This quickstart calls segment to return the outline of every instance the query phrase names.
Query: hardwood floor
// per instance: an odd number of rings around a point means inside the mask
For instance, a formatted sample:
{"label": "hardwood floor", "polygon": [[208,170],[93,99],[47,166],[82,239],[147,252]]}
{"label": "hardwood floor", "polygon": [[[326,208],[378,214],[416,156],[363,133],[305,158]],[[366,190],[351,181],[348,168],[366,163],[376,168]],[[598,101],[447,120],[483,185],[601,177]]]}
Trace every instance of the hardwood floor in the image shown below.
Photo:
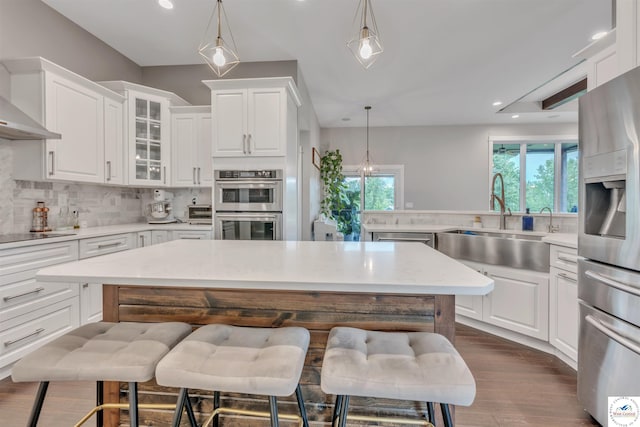
{"label": "hardwood floor", "polygon": [[[462,325],[456,324],[456,345],[472,371],[477,383],[477,394],[473,406],[456,408],[457,427],[500,427],[539,426],[554,427],[596,426],[600,425],[580,408],[576,398],[576,372],[553,356],[493,336]],[[51,383],[39,425],[49,427],[66,427],[74,425],[94,405],[95,384],[70,382],[66,383]],[[37,383],[14,383],[8,378],[0,382],[0,425],[10,427],[25,426],[37,388]],[[96,425],[92,419],[87,425]]]}

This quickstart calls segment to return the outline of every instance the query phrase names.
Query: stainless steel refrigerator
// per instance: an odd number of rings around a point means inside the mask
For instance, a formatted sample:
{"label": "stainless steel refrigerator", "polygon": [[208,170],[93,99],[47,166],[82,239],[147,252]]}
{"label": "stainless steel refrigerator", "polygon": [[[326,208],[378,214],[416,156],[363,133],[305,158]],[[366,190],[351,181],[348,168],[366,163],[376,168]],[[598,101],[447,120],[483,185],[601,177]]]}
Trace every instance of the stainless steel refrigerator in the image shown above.
{"label": "stainless steel refrigerator", "polygon": [[640,72],[640,68],[636,68],[593,90],[579,99],[580,177],[578,254],[585,259],[579,259],[578,289],[580,312],[580,323],[578,369],[578,399],[583,406],[597,421],[606,426],[609,418],[609,397],[640,396]]}

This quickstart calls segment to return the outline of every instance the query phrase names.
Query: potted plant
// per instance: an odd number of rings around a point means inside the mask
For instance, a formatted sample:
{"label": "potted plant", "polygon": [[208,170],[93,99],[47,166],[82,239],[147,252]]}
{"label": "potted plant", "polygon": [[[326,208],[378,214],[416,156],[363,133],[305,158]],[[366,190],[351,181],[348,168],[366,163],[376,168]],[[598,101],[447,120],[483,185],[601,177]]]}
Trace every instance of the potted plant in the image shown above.
{"label": "potted plant", "polygon": [[322,181],[324,198],[321,202],[321,212],[325,217],[336,221],[338,226],[338,231],[342,232],[346,228],[344,218],[339,214],[345,207],[349,201],[346,191],[346,186],[344,182],[344,176],[342,173],[342,156],[339,149],[327,151],[321,158],[320,165],[320,177]]}

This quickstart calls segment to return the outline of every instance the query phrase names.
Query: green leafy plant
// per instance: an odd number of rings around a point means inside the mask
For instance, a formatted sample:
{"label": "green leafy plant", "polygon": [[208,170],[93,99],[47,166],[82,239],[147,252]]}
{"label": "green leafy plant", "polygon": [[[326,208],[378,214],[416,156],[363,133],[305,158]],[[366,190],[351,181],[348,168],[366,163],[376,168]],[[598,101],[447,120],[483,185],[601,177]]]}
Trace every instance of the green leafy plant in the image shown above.
{"label": "green leafy plant", "polygon": [[346,191],[347,189],[342,172],[342,156],[339,149],[327,151],[321,158],[320,167],[320,175],[323,185],[323,191],[324,197],[321,203],[321,211],[326,217],[337,221],[339,229],[344,229],[345,226],[339,214],[344,208],[349,201]]}

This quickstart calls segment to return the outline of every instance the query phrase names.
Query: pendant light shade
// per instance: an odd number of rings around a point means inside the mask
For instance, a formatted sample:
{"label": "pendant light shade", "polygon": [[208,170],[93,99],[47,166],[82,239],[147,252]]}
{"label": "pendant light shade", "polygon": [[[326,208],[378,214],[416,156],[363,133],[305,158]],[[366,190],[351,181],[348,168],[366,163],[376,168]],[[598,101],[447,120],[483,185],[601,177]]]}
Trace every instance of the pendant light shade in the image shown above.
{"label": "pendant light shade", "polygon": [[[210,18],[204,35],[199,47],[198,51],[205,61],[218,77],[222,77],[241,62],[236,54],[237,50],[229,25],[227,17],[223,7],[222,0],[216,0],[216,5]],[[223,30],[223,25],[225,33],[229,35],[230,45],[222,37]]]}
{"label": "pendant light shade", "polygon": [[365,69],[369,68],[376,60],[383,49],[379,36],[377,25],[371,4],[371,0],[360,0],[354,19],[354,35],[351,40],[347,43],[347,46],[356,58]]}
{"label": "pendant light shade", "polygon": [[373,166],[371,162],[369,150],[369,111],[371,110],[371,106],[365,106],[366,116],[366,151],[365,158],[363,162],[362,171],[365,176],[371,176],[373,170]]}

